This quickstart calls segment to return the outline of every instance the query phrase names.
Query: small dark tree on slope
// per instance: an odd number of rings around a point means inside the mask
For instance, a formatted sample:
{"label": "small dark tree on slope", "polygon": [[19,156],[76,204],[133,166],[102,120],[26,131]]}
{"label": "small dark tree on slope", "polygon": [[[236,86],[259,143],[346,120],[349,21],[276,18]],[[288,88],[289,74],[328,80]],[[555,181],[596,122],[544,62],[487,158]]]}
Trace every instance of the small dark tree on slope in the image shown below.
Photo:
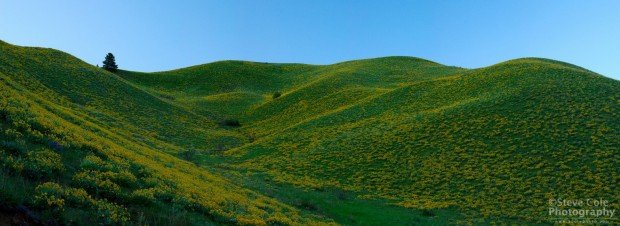
{"label": "small dark tree on slope", "polygon": [[103,69],[104,69],[113,73],[117,71],[118,67],[115,61],[115,58],[113,54],[112,53],[108,53],[106,56],[104,61],[103,62]]}

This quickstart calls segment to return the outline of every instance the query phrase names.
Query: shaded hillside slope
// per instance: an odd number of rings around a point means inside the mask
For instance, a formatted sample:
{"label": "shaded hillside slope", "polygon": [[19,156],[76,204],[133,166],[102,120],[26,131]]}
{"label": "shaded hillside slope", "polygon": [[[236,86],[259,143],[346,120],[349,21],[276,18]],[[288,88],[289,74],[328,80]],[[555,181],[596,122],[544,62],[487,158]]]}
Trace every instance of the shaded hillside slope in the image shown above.
{"label": "shaded hillside slope", "polygon": [[[79,109],[88,116],[89,120],[95,120],[108,127],[117,130],[127,130],[128,134],[148,143],[157,143],[157,140],[162,140],[178,145],[207,149],[214,147],[218,143],[224,143],[228,145],[237,145],[244,139],[235,133],[219,129],[216,122],[174,105],[173,103],[153,96],[133,86],[119,78],[115,75],[87,64],[72,56],[56,50],[40,48],[20,48],[4,43],[0,43],[2,54],[0,58],[0,71],[10,78],[15,83],[50,102],[74,109]],[[157,147],[161,149],[171,149],[164,147]]]}
{"label": "shaded hillside slope", "polygon": [[278,224],[326,224],[331,221],[303,213],[292,207],[239,186],[202,168],[165,153],[185,147],[209,147],[223,141],[240,142],[240,136],[233,132],[218,128],[214,122],[141,91],[114,75],[86,64],[64,53],[49,49],[19,47],[0,42],[0,179],[0,203],[4,206],[24,206],[39,214],[42,221],[52,220],[62,224],[140,224],[162,225],[177,224],[264,224],[268,222]]}

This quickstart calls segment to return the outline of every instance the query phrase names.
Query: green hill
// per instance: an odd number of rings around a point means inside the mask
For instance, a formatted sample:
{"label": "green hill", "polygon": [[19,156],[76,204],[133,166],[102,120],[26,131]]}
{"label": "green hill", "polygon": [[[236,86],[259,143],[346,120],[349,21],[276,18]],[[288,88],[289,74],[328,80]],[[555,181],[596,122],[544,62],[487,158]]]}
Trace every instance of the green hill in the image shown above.
{"label": "green hill", "polygon": [[3,208],[24,205],[40,213],[43,219],[57,219],[59,223],[88,225],[97,223],[110,224],[158,224],[274,223],[329,223],[329,220],[303,215],[296,209],[265,196],[233,184],[228,180],[207,170],[176,157],[177,152],[187,149],[212,150],[217,144],[235,145],[246,140],[239,133],[221,128],[213,121],[166,100],[151,95],[115,75],[87,64],[67,54],[51,49],[17,47],[4,43],[0,43],[0,142],[0,162],[2,166],[0,186],[0,198]]}
{"label": "green hill", "polygon": [[486,217],[502,216],[529,221],[547,220],[547,200],[551,198],[601,198],[609,200],[618,200],[619,159],[620,124],[619,117],[620,83],[580,69],[536,59],[520,59],[480,69],[460,72],[448,77],[443,77],[394,89],[360,103],[303,121],[263,140],[226,152],[238,159],[238,166],[268,173],[278,180],[305,186],[335,186],[355,191],[366,191],[371,196],[391,199],[402,205],[418,209],[429,209],[451,207],[475,211]]}
{"label": "green hill", "polygon": [[[237,115],[243,112],[254,104],[263,101],[274,92],[302,84],[316,76],[315,70],[319,67],[315,66],[296,64],[279,64],[257,63],[237,61],[224,61],[165,72],[151,73],[146,73],[123,71],[119,73],[123,78],[163,98],[172,100],[206,116],[214,118]],[[225,104],[230,106],[225,108],[218,107]]]}
{"label": "green hill", "polygon": [[[331,65],[280,64],[234,61],[223,61],[165,72],[147,73],[124,71],[112,74],[56,50],[20,47],[0,42],[0,151],[3,181],[0,185],[0,199],[8,208],[23,205],[32,209],[46,219],[58,219],[62,223],[186,224],[358,224],[391,225],[484,224],[499,223],[534,224],[553,223],[547,211],[549,198],[580,199],[593,198],[610,200],[610,209],[618,209],[620,126],[620,83],[577,66],[552,60],[533,58],[517,59],[478,69],[451,67],[414,57],[389,57],[345,62]],[[239,120],[241,127],[222,126],[223,119]]]}

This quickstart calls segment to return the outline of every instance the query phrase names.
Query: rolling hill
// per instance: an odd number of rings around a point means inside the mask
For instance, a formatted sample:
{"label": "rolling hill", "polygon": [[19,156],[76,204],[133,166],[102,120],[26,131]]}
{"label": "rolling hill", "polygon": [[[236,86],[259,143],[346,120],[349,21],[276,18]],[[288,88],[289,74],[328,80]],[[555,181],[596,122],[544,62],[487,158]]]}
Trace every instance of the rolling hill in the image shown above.
{"label": "rolling hill", "polygon": [[[567,63],[537,58],[522,58],[476,69],[453,67],[414,57],[389,57],[352,61],[328,65],[281,64],[235,61],[224,61],[164,72],[146,73],[121,70],[114,75],[57,50],[15,46],[0,42],[0,151],[3,181],[0,185],[0,200],[9,211],[23,205],[40,215],[40,219],[55,219],[61,223],[148,224],[339,224],[410,225],[518,223],[523,224],[553,223],[547,212],[550,198],[580,199],[593,198],[610,200],[610,209],[618,209],[620,126],[620,82]],[[241,127],[227,126],[221,122],[227,120],[239,120]]]}
{"label": "rolling hill", "polygon": [[176,104],[149,94],[115,75],[87,64],[67,54],[51,49],[17,47],[0,42],[0,112],[2,135],[0,139],[1,173],[0,196],[4,208],[26,206],[41,213],[41,219],[56,219],[58,223],[87,225],[96,223],[111,224],[208,224],[231,223],[246,224],[283,223],[329,223],[331,221],[311,216],[305,217],[292,207],[260,194],[233,184],[229,180],[176,157],[175,153],[188,149],[211,150],[218,142],[233,146],[245,141],[244,137],[236,132],[220,128],[217,122],[196,114]]}

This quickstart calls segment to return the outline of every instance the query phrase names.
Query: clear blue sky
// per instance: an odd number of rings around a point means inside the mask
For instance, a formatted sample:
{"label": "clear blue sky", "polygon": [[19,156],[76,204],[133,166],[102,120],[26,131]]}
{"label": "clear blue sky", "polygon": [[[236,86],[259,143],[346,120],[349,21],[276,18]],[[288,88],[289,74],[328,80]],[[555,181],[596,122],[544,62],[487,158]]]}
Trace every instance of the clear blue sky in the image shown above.
{"label": "clear blue sky", "polygon": [[417,56],[445,64],[472,68],[486,66],[509,59],[531,56],[550,58],[576,64],[615,79],[620,79],[620,0],[589,0],[525,1],[521,0],[383,1],[293,0],[237,1],[232,0],[212,1],[110,0],[106,1],[62,0],[54,1],[0,0],[0,39],[18,45],[50,47],[68,52],[92,64],[100,64],[107,52],[115,53],[120,68],[143,71],[159,71],[227,59],[248,60],[266,62],[295,62],[315,64],[326,64],[355,59],[396,55]]}

